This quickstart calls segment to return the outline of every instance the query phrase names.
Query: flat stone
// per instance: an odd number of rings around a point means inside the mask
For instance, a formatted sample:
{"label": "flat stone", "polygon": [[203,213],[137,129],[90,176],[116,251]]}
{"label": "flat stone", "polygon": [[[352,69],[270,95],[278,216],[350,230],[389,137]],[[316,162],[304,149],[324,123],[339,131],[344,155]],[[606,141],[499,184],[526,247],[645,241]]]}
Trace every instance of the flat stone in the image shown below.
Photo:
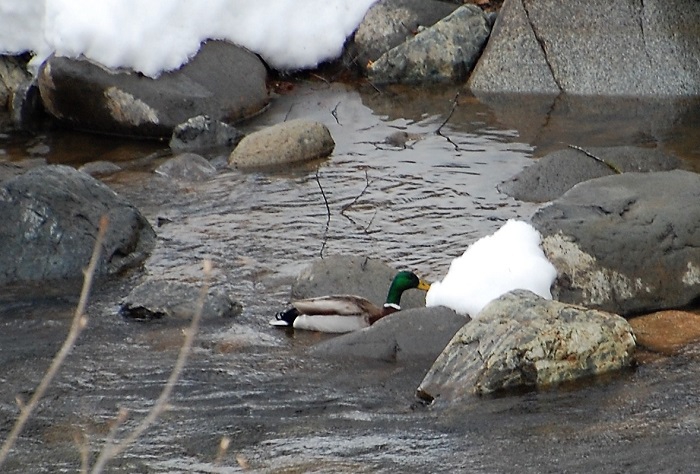
{"label": "flat stone", "polygon": [[270,167],[307,161],[328,156],[333,151],[335,144],[327,127],[323,123],[302,119],[295,119],[265,128],[244,137],[230,155],[229,164],[237,168],[247,168]]}
{"label": "flat stone", "polygon": [[390,361],[412,361],[421,360],[431,364],[459,329],[469,321],[468,317],[462,316],[447,308],[440,307],[436,308],[419,308],[404,310],[382,318],[370,327],[327,340],[312,347],[311,352],[316,355],[343,357],[380,359]]}
{"label": "flat stone", "polygon": [[210,117],[206,115],[200,115],[191,118],[175,127],[169,145],[172,150],[177,151],[186,151],[205,150],[222,147],[233,148],[238,144],[243,137],[242,133],[234,127],[226,123],[214,120]]}
{"label": "flat stone", "polygon": [[686,311],[668,310],[632,318],[629,322],[634,331],[638,345],[646,349],[668,355],[672,355],[680,351],[688,345],[700,341],[700,314]]}
{"label": "flat stone", "polygon": [[[190,320],[199,309],[199,305],[201,290],[199,286],[180,282],[161,280],[149,280],[132,289],[130,293],[121,302],[119,311],[122,316],[134,319],[149,320],[166,318],[171,319]],[[202,315],[203,318],[235,317],[242,312],[242,306],[227,295],[219,291],[210,289],[205,296]]]}
{"label": "flat stone", "polygon": [[520,200],[534,202],[542,202],[552,200],[559,197],[575,185],[584,181],[621,172],[640,172],[665,171],[678,168],[681,164],[680,160],[659,150],[627,146],[605,147],[567,148],[553,152],[541,158],[509,180],[498,185],[498,190]]}

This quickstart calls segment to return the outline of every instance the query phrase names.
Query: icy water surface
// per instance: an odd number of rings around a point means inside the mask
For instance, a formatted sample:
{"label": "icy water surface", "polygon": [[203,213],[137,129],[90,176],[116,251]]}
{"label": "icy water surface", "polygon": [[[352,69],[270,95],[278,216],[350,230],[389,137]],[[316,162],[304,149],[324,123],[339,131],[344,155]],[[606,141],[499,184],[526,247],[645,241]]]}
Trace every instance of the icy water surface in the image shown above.
{"label": "icy water surface", "polygon": [[[649,107],[635,101],[602,105],[593,100],[550,103],[503,101],[484,104],[456,90],[378,90],[317,83],[303,84],[275,100],[268,111],[244,127],[248,131],[287,119],[304,117],[325,122],[337,144],[330,159],[284,169],[243,173],[225,169],[207,183],[177,183],[150,172],[165,158],[161,145],[100,138],[56,131],[32,136],[12,132],[0,136],[1,160],[41,159],[75,165],[103,158],[120,163],[126,169],[105,181],[141,209],[158,233],[158,246],[142,271],[151,276],[189,282],[201,281],[201,259],[212,258],[216,268],[213,284],[243,303],[244,313],[235,320],[205,320],[169,410],[128,452],[109,464],[109,472],[611,472],[694,472],[700,446],[700,347],[694,346],[671,358],[648,358],[637,369],[601,379],[544,391],[470,400],[460,407],[423,407],[413,394],[432,360],[406,364],[350,360],[319,360],[304,350],[329,335],[291,334],[268,327],[267,319],[287,301],[291,281],[313,259],[341,252],[364,255],[416,271],[427,279],[439,279],[467,245],[511,218],[527,218],[537,208],[497,193],[496,186],[546,152],[571,144],[580,146],[621,145],[658,146],[682,156],[688,169],[700,169],[700,122],[697,103]],[[172,368],[186,322],[134,323],[116,316],[118,302],[144,275],[137,271],[96,287],[89,310],[90,324],[15,447],[4,472],[78,472],[81,446],[88,446],[94,459],[120,407],[131,412],[117,436],[134,426],[157,397]],[[72,291],[18,287],[0,293],[0,431],[7,434],[18,411],[14,397],[28,398],[63,340],[77,299]],[[227,451],[217,452],[221,437],[231,439]]]}

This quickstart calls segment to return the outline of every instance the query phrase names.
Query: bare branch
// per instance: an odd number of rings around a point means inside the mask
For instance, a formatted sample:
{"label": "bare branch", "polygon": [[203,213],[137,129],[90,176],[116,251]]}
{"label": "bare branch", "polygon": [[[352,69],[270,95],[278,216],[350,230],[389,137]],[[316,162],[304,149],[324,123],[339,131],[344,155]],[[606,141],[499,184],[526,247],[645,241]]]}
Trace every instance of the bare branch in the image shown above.
{"label": "bare branch", "polygon": [[210,260],[204,260],[204,283],[201,288],[196,311],[189,327],[185,332],[185,339],[180,349],[175,365],[159,397],[147,415],[130,434],[117,444],[110,443],[104,446],[97,459],[91,473],[100,473],[109,461],[124,451],[149,428],[167,407],[172,392],[182,372],[193,344],[200,322],[209,287],[209,282],[212,271],[212,264]]}
{"label": "bare branch", "polygon": [[603,164],[609,168],[617,174],[622,174],[622,170],[613,164],[608,162],[601,158],[578,146],[569,144],[568,147],[574,149],[583,153],[587,156]]}

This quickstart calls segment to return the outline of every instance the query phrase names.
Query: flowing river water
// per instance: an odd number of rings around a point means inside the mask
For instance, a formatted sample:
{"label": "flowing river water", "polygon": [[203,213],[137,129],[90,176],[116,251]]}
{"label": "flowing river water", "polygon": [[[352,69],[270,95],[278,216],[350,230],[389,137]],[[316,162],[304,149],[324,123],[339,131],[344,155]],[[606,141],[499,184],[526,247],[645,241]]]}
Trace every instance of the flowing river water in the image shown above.
{"label": "flowing river water", "polygon": [[[143,268],[96,285],[88,308],[89,324],[12,451],[3,472],[78,472],[82,453],[89,452],[93,463],[121,407],[130,414],[115,430],[117,439],[135,427],[158,396],[174,364],[187,321],[133,322],[117,316],[118,303],[144,276],[199,283],[203,258],[214,261],[213,285],[242,303],[243,313],[234,319],[205,320],[167,411],[135,444],[108,465],[107,472],[695,472],[700,458],[700,345],[692,345],[672,357],[647,354],[637,368],[603,378],[545,390],[469,400],[456,407],[424,407],[413,393],[432,362],[401,363],[363,360],[324,360],[306,353],[308,347],[331,336],[298,332],[292,334],[269,327],[266,321],[288,300],[290,285],[298,273],[316,258],[333,254],[357,254],[379,259],[399,268],[410,268],[429,280],[441,278],[452,260],[476,239],[497,229],[507,218],[528,218],[538,207],[500,194],[495,187],[548,151],[568,146],[655,145],[684,159],[684,167],[700,171],[700,109],[698,102],[656,102],[558,99],[500,100],[486,104],[454,88],[383,90],[315,81],[301,84],[274,100],[267,111],[243,127],[246,132],[291,118],[310,118],[327,124],[337,144],[330,159],[277,170],[241,172],[224,168],[211,181],[184,184],[152,173],[155,166],[167,158],[163,144],[91,136],[57,130],[28,134],[11,131],[0,133],[0,159],[15,161],[38,159],[77,166],[88,161],[111,160],[124,168],[104,181],[142,211],[159,234],[156,249]],[[0,431],[5,437],[18,414],[17,398],[27,401],[66,335],[77,300],[75,287],[58,285],[38,288],[19,286],[0,291]],[[226,450],[219,449],[222,437],[230,441]],[[227,153],[208,158],[221,163]]]}

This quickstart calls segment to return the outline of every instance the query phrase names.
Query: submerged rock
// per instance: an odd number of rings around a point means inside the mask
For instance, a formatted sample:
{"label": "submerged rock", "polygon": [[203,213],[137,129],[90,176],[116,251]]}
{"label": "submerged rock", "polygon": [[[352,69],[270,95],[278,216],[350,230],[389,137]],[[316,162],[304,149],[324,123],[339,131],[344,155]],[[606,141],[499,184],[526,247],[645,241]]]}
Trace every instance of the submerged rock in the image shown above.
{"label": "submerged rock", "polygon": [[80,278],[90,259],[102,215],[108,216],[109,224],[96,274],[113,274],[142,262],[155,246],[155,233],[139,211],[105,185],[88,175],[68,166],[52,165],[39,167],[4,182],[0,190],[0,237],[0,284],[18,281],[37,281],[61,278]]}
{"label": "submerged rock", "polygon": [[532,202],[543,202],[558,198],[577,183],[600,177],[625,172],[641,172],[664,171],[678,168],[681,164],[680,160],[659,150],[627,146],[617,147],[588,147],[579,149],[569,148],[556,151],[544,156],[512,178],[498,185],[499,190],[517,199]]}
{"label": "submerged rock", "polygon": [[516,290],[493,301],[482,312],[479,319],[471,321],[460,329],[437,359],[419,386],[417,395],[428,401],[450,402],[473,394],[486,394],[500,390],[522,387],[539,387],[617,370],[630,365],[635,347],[634,335],[628,322],[617,315],[546,300],[526,290]]}
{"label": "submerged rock", "polygon": [[221,41],[205,42],[195,57],[177,71],[167,72],[155,79],[128,71],[111,71],[89,61],[55,56],[49,57],[39,70],[38,81],[43,103],[49,113],[62,122],[78,129],[109,134],[144,137],[170,138],[174,128],[192,117],[205,114],[217,121],[235,122],[258,113],[268,102],[265,67],[259,58],[243,48]]}
{"label": "submerged rock", "polygon": [[367,68],[368,78],[374,83],[395,83],[452,82],[465,79],[474,66],[489,36],[491,27],[485,14],[475,5],[467,5],[461,7],[431,27],[420,32],[410,39],[388,51]]}
{"label": "submerged rock", "polygon": [[[381,261],[362,256],[334,255],[317,260],[301,272],[292,286],[291,295],[292,300],[338,294],[348,294],[362,296],[380,307],[385,302],[390,285],[397,272],[395,268]],[[404,309],[425,307],[425,292],[417,289],[405,291],[401,299],[401,306]]]}
{"label": "submerged rock", "polygon": [[[201,292],[201,287],[185,283],[161,280],[149,280],[134,288],[120,303],[120,314],[125,317],[136,319],[147,320],[166,318],[179,319],[191,319],[198,309]],[[242,310],[241,305],[224,293],[210,289],[205,297],[202,318],[227,317],[233,317],[239,315]]]}
{"label": "submerged rock", "polygon": [[246,136],[233,151],[229,158],[229,164],[238,168],[244,168],[267,167],[307,161],[327,156],[333,151],[335,144],[327,127],[323,123],[301,119],[295,119],[265,128]]}
{"label": "submerged rock", "polygon": [[155,173],[169,178],[187,182],[193,182],[204,181],[217,174],[217,170],[207,159],[200,155],[193,153],[183,153],[166,161],[156,168]]}
{"label": "submerged rock", "polygon": [[563,3],[557,0],[513,0],[504,3],[494,27],[494,32],[468,83],[473,92],[489,92],[548,93],[557,95],[561,92],[590,95],[700,95],[697,65],[700,61],[700,37],[697,33],[697,26],[700,22],[700,3],[694,0],[680,0],[675,2],[622,0],[611,3],[602,0]]}
{"label": "submerged rock", "polygon": [[439,307],[435,308],[419,308],[404,310],[382,318],[370,327],[334,338],[315,345],[310,351],[317,355],[377,359],[393,361],[422,360],[432,363],[459,329],[468,322],[469,318],[458,314],[448,308]]}
{"label": "submerged rock", "polygon": [[630,315],[683,307],[700,297],[700,174],[675,170],[655,173],[627,173],[595,179],[579,184],[549,205],[541,209],[533,216],[532,223],[542,234],[542,249],[557,269],[558,276],[552,289],[553,296],[560,301],[593,307],[625,315]]}

